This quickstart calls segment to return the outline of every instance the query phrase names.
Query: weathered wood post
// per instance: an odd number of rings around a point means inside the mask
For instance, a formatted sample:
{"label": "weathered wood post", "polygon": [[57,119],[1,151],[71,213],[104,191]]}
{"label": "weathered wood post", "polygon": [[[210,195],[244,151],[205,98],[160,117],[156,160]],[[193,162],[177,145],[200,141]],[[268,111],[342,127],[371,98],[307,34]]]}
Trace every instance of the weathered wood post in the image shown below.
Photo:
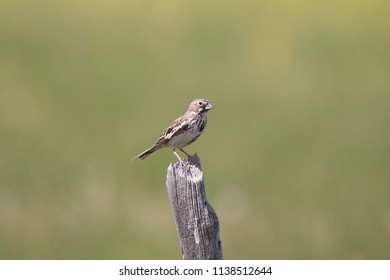
{"label": "weathered wood post", "polygon": [[208,202],[206,198],[203,175],[199,158],[196,154],[189,157],[187,161],[179,162],[169,165],[167,175],[167,179],[166,183],[169,197],[172,208],[180,242],[181,255],[184,260],[218,260],[223,259],[221,242],[219,232],[219,225],[218,218],[215,211]]}

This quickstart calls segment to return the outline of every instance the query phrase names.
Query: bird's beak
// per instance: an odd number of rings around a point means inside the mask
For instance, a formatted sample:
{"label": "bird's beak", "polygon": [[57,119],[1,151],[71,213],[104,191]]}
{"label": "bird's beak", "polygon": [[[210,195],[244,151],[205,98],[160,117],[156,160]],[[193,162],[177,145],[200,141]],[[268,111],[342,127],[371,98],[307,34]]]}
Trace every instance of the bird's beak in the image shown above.
{"label": "bird's beak", "polygon": [[206,110],[210,110],[214,108],[212,104],[210,103],[208,103],[205,108]]}

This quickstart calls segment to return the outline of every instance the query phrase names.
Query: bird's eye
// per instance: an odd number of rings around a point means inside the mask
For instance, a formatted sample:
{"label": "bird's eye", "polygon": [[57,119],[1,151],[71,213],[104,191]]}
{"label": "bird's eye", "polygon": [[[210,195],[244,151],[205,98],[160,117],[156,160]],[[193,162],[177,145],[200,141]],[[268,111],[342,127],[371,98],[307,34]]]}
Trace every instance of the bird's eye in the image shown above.
{"label": "bird's eye", "polygon": [[203,105],[203,102],[201,101],[200,100],[198,104],[200,105]]}

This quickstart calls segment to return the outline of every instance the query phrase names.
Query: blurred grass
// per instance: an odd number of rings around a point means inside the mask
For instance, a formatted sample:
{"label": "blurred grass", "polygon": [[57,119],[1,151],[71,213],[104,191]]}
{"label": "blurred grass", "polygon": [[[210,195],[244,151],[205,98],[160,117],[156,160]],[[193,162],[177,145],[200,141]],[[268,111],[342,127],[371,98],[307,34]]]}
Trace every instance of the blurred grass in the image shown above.
{"label": "blurred grass", "polygon": [[1,1],[0,9],[0,259],[180,259],[177,236],[165,188],[166,165],[176,160],[167,149],[142,162],[133,162],[129,159],[149,146],[172,120],[184,112],[189,102],[196,97],[208,97],[217,108],[210,112],[207,132],[187,151],[198,152],[202,160],[208,197],[220,217],[224,256],[228,259],[388,259],[390,248],[389,104],[390,72],[390,7],[386,1],[325,1],[316,3],[304,1],[195,1],[184,2],[176,1],[39,1]]}

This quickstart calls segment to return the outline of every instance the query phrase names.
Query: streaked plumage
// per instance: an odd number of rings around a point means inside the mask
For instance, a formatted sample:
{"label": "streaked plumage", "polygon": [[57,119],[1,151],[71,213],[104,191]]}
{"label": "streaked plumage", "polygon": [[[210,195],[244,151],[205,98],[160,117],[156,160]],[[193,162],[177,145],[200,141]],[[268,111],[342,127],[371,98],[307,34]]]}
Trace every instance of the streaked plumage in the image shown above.
{"label": "streaked plumage", "polygon": [[157,150],[161,148],[167,147],[171,148],[176,157],[181,161],[180,156],[176,153],[176,149],[179,149],[188,156],[188,154],[182,149],[192,143],[201,135],[205,128],[207,123],[207,112],[213,108],[213,105],[206,99],[196,99],[191,102],[185,114],[177,119],[165,130],[152,147],[133,158],[142,160]]}

